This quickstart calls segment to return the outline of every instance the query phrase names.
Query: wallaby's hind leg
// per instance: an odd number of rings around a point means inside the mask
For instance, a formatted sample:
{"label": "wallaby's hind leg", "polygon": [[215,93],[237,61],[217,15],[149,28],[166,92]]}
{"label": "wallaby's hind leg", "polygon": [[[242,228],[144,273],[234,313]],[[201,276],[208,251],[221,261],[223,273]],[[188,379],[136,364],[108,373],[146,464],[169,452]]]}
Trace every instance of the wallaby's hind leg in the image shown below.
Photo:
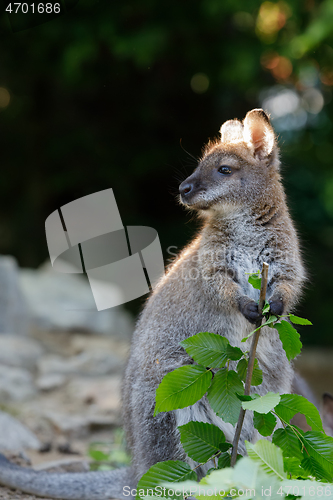
{"label": "wallaby's hind leg", "polygon": [[[144,382],[141,383],[140,399],[134,388],[131,395],[135,400],[135,404],[131,407],[136,409],[131,415],[131,447],[133,468],[135,472],[135,477],[138,481],[146,471],[155,463],[167,460],[175,460],[184,459],[185,455],[181,447],[177,433],[175,416],[174,412],[166,413],[161,413],[154,417],[155,397],[155,392],[152,387],[145,386]],[[140,381],[136,382],[140,385]]]}

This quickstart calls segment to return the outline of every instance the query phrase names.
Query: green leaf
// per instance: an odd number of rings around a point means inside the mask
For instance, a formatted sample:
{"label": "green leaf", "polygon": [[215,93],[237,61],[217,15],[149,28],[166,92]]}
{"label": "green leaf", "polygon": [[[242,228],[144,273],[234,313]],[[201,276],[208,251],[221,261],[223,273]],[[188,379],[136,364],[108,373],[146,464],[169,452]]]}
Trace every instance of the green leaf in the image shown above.
{"label": "green leaf", "polygon": [[281,341],[287,357],[289,361],[297,356],[301,352],[302,344],[300,340],[300,336],[296,329],[292,325],[286,321],[282,319],[281,323],[275,323],[274,327],[278,332]]}
{"label": "green leaf", "polygon": [[[251,381],[251,385],[253,386],[257,386],[261,384],[263,379],[262,375],[262,371],[258,366],[258,361],[259,360],[255,359],[254,366],[254,368]],[[238,362],[237,367],[237,372],[240,378],[245,382],[248,365],[248,360],[247,360],[243,358]]]}
{"label": "green leaf", "polygon": [[221,452],[224,452],[228,450],[233,447],[232,443],[220,443],[218,447]]}
{"label": "green leaf", "polygon": [[192,405],[199,400],[206,393],[211,381],[212,373],[202,366],[198,365],[185,365],[167,374],[161,382],[156,391],[156,403],[154,416],[161,412],[174,410],[186,407]]}
{"label": "green leaf", "polygon": [[247,441],[245,442],[248,456],[252,459],[259,462],[264,470],[269,474],[274,475],[283,480],[286,476],[284,471],[283,458],[282,451],[276,446],[272,443],[266,440],[260,440],[253,444],[252,444]]}
{"label": "green leaf", "polygon": [[230,467],[231,457],[231,456],[228,452],[224,452],[219,456],[218,463],[218,468],[221,469],[228,467]]}
{"label": "green leaf", "polygon": [[[197,500],[207,500],[211,495],[213,500],[221,500],[222,496],[219,495],[219,491],[222,490],[228,491],[234,483],[232,477],[234,473],[234,469],[228,467],[213,471],[212,471],[210,475],[202,478],[194,495]],[[216,496],[212,493],[212,488],[213,490],[217,487]]]}
{"label": "green leaf", "polygon": [[91,458],[92,458],[96,461],[108,461],[109,459],[109,455],[99,450],[89,450],[89,454]]}
{"label": "green leaf", "polygon": [[289,423],[292,417],[298,412],[304,415],[309,426],[314,430],[323,432],[322,422],[318,411],[316,407],[305,398],[302,396],[294,394],[282,394],[281,397],[280,403],[276,406],[275,411],[278,416],[284,421]]}
{"label": "green leaf", "polygon": [[267,414],[279,403],[280,399],[280,395],[272,392],[269,392],[263,396],[260,396],[252,400],[253,401],[242,402],[242,406],[244,410],[248,410],[255,411],[262,414]]}
{"label": "green leaf", "polygon": [[306,474],[312,476],[321,481],[327,481],[331,482],[332,480],[332,474],[325,469],[314,457],[310,456],[308,456],[302,460],[301,465]]}
{"label": "green leaf", "polygon": [[252,395],[243,395],[236,393],[236,395],[240,401],[253,401],[251,400],[255,399],[254,395],[250,396]]}
{"label": "green leaf", "polygon": [[271,435],[276,425],[276,420],[275,416],[271,413],[264,414],[255,412],[254,410],[253,422],[254,426],[262,436],[266,437]]}
{"label": "green leaf", "polygon": [[244,355],[240,348],[231,346],[229,342],[226,338],[216,334],[207,332],[201,332],[180,342],[180,343],[185,349],[188,354],[198,363],[206,367],[219,368],[223,368],[228,360],[238,360]]}
{"label": "green leaf", "polygon": [[[185,494],[185,498],[187,498],[186,492],[190,491],[194,492],[198,490],[198,487],[199,483],[195,481],[191,480],[186,480],[184,481],[178,481],[175,483],[170,482],[166,482],[164,481],[160,483],[161,486],[172,490],[178,490],[175,495],[171,497],[172,499],[177,500],[177,498],[183,498],[183,490]],[[168,497],[164,491],[162,497],[166,497],[168,500],[170,497],[169,495]],[[145,500],[151,500],[151,496],[145,498]],[[160,492],[157,496],[161,496]]]}
{"label": "green leaf", "polygon": [[249,276],[248,281],[253,287],[254,288],[260,290],[261,288],[261,278],[259,273],[254,273]]}
{"label": "green leaf", "polygon": [[297,478],[301,477],[302,478],[307,478],[309,474],[305,470],[301,465],[299,459],[294,457],[284,457],[284,468],[286,473],[292,475],[292,477]]}
{"label": "green leaf", "polygon": [[302,325],[312,325],[312,324],[309,320],[290,314],[289,315],[289,319],[290,319],[292,323]]}
{"label": "green leaf", "polygon": [[244,342],[249,338],[257,331],[261,329],[262,327],[267,326],[268,326],[278,320],[278,319],[276,316],[272,315],[263,323],[257,328],[249,333],[248,335],[241,340],[241,342]]}
{"label": "green leaf", "polygon": [[184,425],[178,427],[180,434],[180,439],[184,450],[190,458],[197,462],[201,463],[205,462],[216,453],[220,451],[219,443],[225,443],[225,435],[219,428],[212,424],[202,422],[192,421]]}
{"label": "green leaf", "polygon": [[267,314],[268,312],[269,314],[270,309],[270,305],[268,301],[266,299],[265,304],[262,311],[263,315]]}
{"label": "green leaf", "polygon": [[283,453],[284,457],[296,457],[299,461],[303,459],[302,448],[302,444],[300,440],[296,434],[296,430],[295,433],[290,425],[285,428],[281,428],[276,430],[272,438],[272,442],[281,448]]}
{"label": "green leaf", "polygon": [[[241,485],[245,488],[251,488],[255,489],[257,481],[260,471],[260,464],[256,461],[252,460],[248,457],[245,457],[237,463],[234,468],[234,471],[232,479],[234,484]],[[229,496],[232,498],[232,495]]]}
{"label": "green leaf", "polygon": [[332,481],[333,473],[333,438],[326,435],[320,432],[316,431],[308,431],[302,436],[302,440],[305,447],[307,453],[317,462],[322,466],[324,470],[328,472]]}
{"label": "green leaf", "polygon": [[[153,489],[162,482],[168,482],[172,483],[189,480],[195,481],[197,478],[196,474],[189,465],[181,461],[174,461],[170,460],[170,461],[161,462],[154,465],[142,476],[137,486],[137,494],[136,498],[139,499],[147,495],[147,489]],[[155,495],[157,496],[161,496],[160,488]],[[178,498],[182,498],[179,495]]]}
{"label": "green leaf", "polygon": [[236,393],[243,394],[244,390],[242,382],[237,373],[231,370],[229,372],[226,368],[222,368],[214,377],[212,383],[208,391],[207,397],[210,404],[215,413],[225,422],[235,425],[238,419],[240,408],[241,410],[241,403],[236,394]]}

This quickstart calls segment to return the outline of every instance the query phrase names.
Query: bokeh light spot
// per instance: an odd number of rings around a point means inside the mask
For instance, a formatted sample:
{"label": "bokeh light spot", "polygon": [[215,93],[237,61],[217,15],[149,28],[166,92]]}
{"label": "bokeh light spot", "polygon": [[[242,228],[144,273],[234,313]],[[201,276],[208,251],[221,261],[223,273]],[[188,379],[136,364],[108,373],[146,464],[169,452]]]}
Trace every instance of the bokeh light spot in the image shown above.
{"label": "bokeh light spot", "polygon": [[288,78],[292,73],[293,69],[291,61],[287,58],[282,56],[278,56],[275,61],[275,62],[274,66],[270,69],[274,77],[279,80],[284,80]]}
{"label": "bokeh light spot", "polygon": [[0,87],[0,108],[4,109],[5,108],[9,105],[10,101],[10,95],[9,91],[5,88],[4,87]]}
{"label": "bokeh light spot", "polygon": [[196,93],[200,94],[204,93],[208,90],[209,84],[209,79],[206,74],[202,73],[196,73],[192,78],[190,83],[192,90]]}
{"label": "bokeh light spot", "polygon": [[290,7],[286,3],[281,1],[276,3],[270,1],[266,1],[262,3],[260,7],[256,26],[258,34],[268,41],[272,38],[274,38],[277,33],[285,24],[288,17],[290,17],[291,13]]}
{"label": "bokeh light spot", "polygon": [[291,61],[287,58],[279,55],[277,52],[272,51],[268,51],[263,53],[260,60],[263,67],[269,70],[272,74],[277,80],[286,80],[292,74],[293,68]]}
{"label": "bokeh light spot", "polygon": [[333,86],[333,70],[329,68],[323,68],[322,72],[321,73],[320,78],[323,84],[329,86]]}
{"label": "bokeh light spot", "polygon": [[324,105],[324,98],[322,94],[318,89],[314,88],[310,88],[304,92],[302,102],[304,108],[310,113],[314,114],[318,114],[322,109]]}

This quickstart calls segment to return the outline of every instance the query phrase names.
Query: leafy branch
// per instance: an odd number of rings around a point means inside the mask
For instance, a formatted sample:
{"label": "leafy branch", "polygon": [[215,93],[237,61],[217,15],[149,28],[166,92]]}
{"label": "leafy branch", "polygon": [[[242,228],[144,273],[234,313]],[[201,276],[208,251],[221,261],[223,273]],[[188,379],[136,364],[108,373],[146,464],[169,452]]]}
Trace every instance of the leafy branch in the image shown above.
{"label": "leafy branch", "polygon": [[[254,368],[256,350],[260,334],[262,320],[260,319],[257,324],[254,332],[254,336],[250,350],[244,394],[248,397],[250,394],[252,377]],[[243,406],[240,410],[239,416],[237,424],[233,444],[233,449],[231,457],[231,466],[234,466],[236,462],[238,445],[244,420],[246,410]],[[262,269],[262,276],[260,286],[260,293],[258,307],[259,314],[261,314],[263,310],[265,304],[266,294],[268,279],[268,271],[269,265],[264,261]]]}

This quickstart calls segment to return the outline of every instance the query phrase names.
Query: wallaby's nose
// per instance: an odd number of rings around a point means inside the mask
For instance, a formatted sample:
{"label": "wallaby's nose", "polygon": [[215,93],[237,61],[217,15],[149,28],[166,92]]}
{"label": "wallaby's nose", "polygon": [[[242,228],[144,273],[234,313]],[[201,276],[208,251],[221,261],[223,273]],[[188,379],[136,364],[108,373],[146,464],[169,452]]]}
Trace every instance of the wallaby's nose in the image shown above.
{"label": "wallaby's nose", "polygon": [[193,185],[192,183],[185,180],[179,187],[180,196],[185,197],[189,194],[190,194],[193,189]]}

